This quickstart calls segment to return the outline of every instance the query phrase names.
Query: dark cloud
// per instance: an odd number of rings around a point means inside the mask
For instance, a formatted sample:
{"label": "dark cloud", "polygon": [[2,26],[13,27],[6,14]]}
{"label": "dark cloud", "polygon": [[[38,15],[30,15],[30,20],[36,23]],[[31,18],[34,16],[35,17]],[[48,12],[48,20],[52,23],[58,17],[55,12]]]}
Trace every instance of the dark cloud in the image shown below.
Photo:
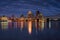
{"label": "dark cloud", "polygon": [[0,15],[6,14],[4,15],[13,14],[18,15],[22,13],[23,13],[25,16],[28,10],[32,10],[32,11],[35,15],[35,11],[38,10],[42,12],[45,16],[50,15],[55,15],[60,13],[60,5],[59,0],[0,0]]}

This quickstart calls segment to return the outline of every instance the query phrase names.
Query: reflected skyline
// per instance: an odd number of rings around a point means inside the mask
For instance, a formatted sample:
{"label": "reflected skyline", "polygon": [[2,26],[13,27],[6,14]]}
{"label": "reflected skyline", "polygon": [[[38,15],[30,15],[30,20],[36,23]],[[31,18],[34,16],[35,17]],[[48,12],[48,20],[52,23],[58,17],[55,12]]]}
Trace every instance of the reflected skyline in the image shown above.
{"label": "reflected skyline", "polygon": [[[51,22],[52,18],[51,20],[49,18],[45,18],[39,11],[36,11],[36,16],[34,17],[31,11],[28,11],[28,16],[26,17],[25,18],[22,14],[20,18],[15,18],[17,17],[13,16],[11,18],[4,16],[2,16],[0,22],[1,20],[0,24],[1,22],[1,26],[2,30],[7,29],[18,29],[18,27],[21,31],[25,29],[24,28],[27,28],[28,33],[31,34],[33,32],[33,28],[35,27],[36,32],[41,31],[42,31],[46,28],[51,29],[52,27],[52,20]],[[53,21],[59,21],[57,20],[53,19],[55,20]],[[47,21],[47,19],[48,19],[48,20]],[[34,26],[33,25],[34,23]],[[57,25],[58,25],[58,24],[57,23]],[[25,26],[26,26],[27,27],[25,27]]]}

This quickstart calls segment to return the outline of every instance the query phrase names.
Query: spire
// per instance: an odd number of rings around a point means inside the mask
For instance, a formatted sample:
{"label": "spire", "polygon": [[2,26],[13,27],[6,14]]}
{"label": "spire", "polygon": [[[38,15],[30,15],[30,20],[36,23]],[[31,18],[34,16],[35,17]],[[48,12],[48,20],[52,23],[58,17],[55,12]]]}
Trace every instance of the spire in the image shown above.
{"label": "spire", "polygon": [[31,17],[33,17],[32,11],[28,11],[28,15],[29,19]]}
{"label": "spire", "polygon": [[24,17],[24,15],[22,13],[20,17]]}
{"label": "spire", "polygon": [[36,16],[37,16],[41,13],[39,11],[36,11]]}

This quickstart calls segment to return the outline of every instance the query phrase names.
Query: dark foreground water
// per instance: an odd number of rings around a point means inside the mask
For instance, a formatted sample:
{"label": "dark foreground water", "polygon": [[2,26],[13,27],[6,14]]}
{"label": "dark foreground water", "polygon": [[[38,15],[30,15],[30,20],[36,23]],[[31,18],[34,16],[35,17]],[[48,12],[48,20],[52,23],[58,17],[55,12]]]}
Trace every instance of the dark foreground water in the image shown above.
{"label": "dark foreground water", "polygon": [[38,31],[38,32],[33,31],[32,34],[29,34],[27,30],[26,29],[21,31],[20,29],[8,29],[6,30],[0,30],[0,40],[60,40],[60,30],[51,29],[47,29],[42,31]]}
{"label": "dark foreground water", "polygon": [[[60,40],[60,21],[51,21],[53,22],[49,25],[51,25],[51,29],[45,29],[41,31],[37,30],[37,33],[35,28],[34,27],[31,34],[29,34],[27,28],[24,28],[21,32],[21,30],[17,28],[18,29],[14,28],[16,29],[11,29],[1,30],[0,28],[0,40]],[[15,26],[14,25],[14,27],[15,27]]]}

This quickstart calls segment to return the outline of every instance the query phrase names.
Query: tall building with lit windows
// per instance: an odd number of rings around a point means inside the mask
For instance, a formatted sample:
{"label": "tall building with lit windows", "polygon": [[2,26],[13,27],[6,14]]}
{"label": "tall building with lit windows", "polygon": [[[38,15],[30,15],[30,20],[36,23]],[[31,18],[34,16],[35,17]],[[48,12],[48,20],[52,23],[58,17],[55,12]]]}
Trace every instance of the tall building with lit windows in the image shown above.
{"label": "tall building with lit windows", "polygon": [[39,27],[39,11],[36,11],[35,21],[35,25],[36,31],[36,33]]}
{"label": "tall building with lit windows", "polygon": [[39,29],[42,30],[44,29],[44,18],[42,13],[40,11],[39,18]]}
{"label": "tall building with lit windows", "polygon": [[12,22],[11,17],[8,17],[8,29],[11,29],[12,27]]}
{"label": "tall building with lit windows", "polygon": [[44,29],[44,18],[41,12],[37,11],[36,10],[36,14],[35,19],[36,17],[35,22],[36,28],[37,30],[41,30]]}
{"label": "tall building with lit windows", "polygon": [[28,31],[30,35],[32,33],[32,29],[33,19],[33,15],[31,11],[28,11],[27,19],[28,21]]}
{"label": "tall building with lit windows", "polygon": [[17,28],[17,17],[14,15],[13,14],[11,18],[12,22],[12,28]]}
{"label": "tall building with lit windows", "polygon": [[25,23],[25,18],[23,14],[22,13],[19,19],[20,23],[20,27],[21,31],[23,30]]}

